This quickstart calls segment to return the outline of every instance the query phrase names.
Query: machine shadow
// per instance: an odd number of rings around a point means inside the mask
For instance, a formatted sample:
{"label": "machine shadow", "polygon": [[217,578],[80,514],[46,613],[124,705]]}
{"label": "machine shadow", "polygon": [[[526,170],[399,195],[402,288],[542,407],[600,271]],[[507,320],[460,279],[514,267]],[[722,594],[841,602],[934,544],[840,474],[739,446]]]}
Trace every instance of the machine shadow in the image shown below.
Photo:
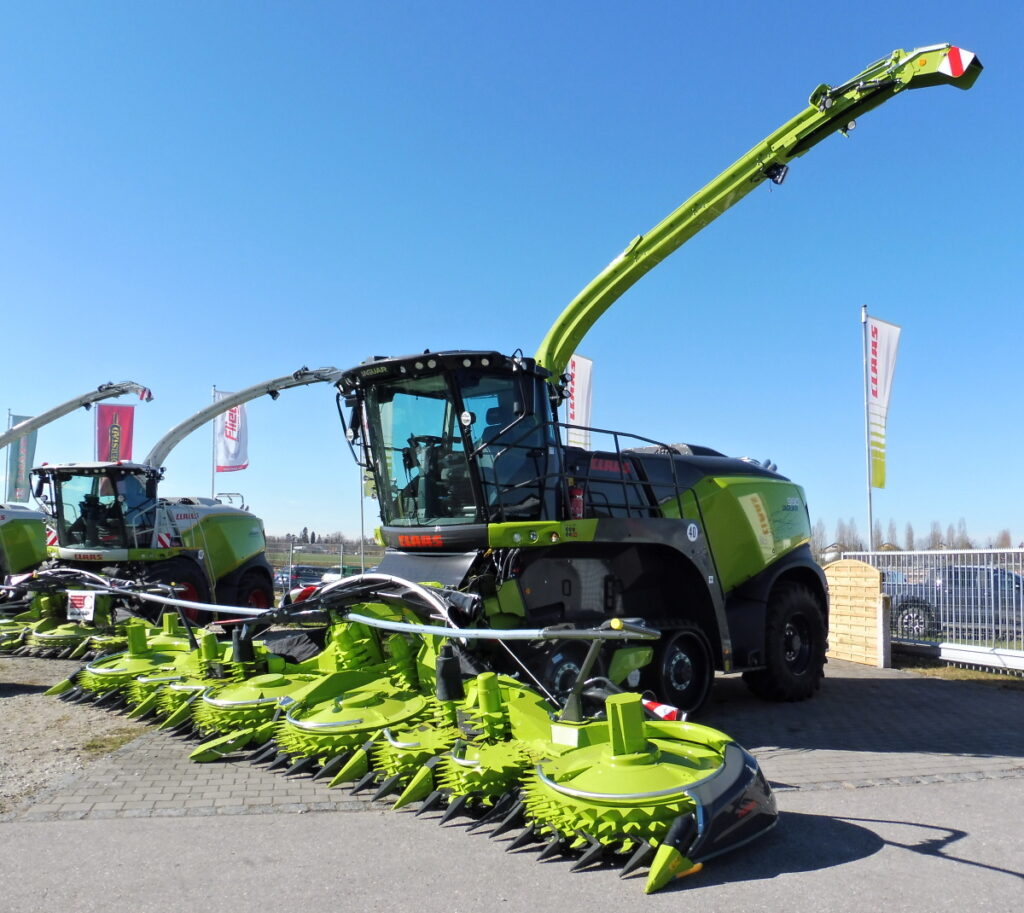
{"label": "machine shadow", "polygon": [[749,692],[738,675],[717,679],[711,699],[696,721],[725,730],[749,750],[764,746],[801,750],[818,749],[892,753],[950,753],[983,757],[1002,756],[1024,758],[1024,728],[1007,724],[1020,715],[1020,693],[972,683],[954,682],[880,670],[866,673],[849,669],[849,664],[829,664],[820,691],[810,700],[797,703],[766,703]]}
{"label": "machine shadow", "polygon": [[[751,844],[752,851],[740,850],[709,861],[701,872],[670,884],[664,891],[684,891],[726,884],[771,879],[780,875],[814,871],[831,868],[868,857],[882,849],[887,843],[870,829],[842,819],[827,816],[782,811],[775,829]],[[634,874],[629,878],[643,878],[642,874]]]}
{"label": "machine shadow", "polygon": [[0,682],[0,698],[26,694],[41,694],[50,688],[51,684],[32,684],[12,682]]}

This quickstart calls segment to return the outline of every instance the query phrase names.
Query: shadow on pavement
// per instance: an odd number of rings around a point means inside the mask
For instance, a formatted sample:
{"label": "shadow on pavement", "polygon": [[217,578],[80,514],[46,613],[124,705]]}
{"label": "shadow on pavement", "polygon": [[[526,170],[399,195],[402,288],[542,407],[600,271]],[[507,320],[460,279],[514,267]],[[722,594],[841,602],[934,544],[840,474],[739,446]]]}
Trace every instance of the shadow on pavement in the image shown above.
{"label": "shadow on pavement", "polygon": [[41,685],[10,682],[0,682],[0,698],[25,694],[38,694],[47,691],[51,685],[47,684],[39,684]]}
{"label": "shadow on pavement", "polygon": [[851,664],[829,663],[821,690],[810,700],[794,703],[769,703],[756,698],[736,675],[718,679],[712,698],[697,721],[722,729],[749,749],[765,746],[801,750],[823,749],[865,752],[928,753],[1024,758],[1024,728],[1010,722],[1022,718],[1024,699],[1019,691],[1003,690],[973,683],[953,682],[882,670],[851,670]]}
{"label": "shadow on pavement", "polygon": [[[784,874],[807,872],[830,868],[868,857],[882,849],[887,843],[869,828],[839,818],[803,813],[781,812],[777,826],[770,832],[745,848],[708,861],[702,871],[677,882],[664,889],[681,891],[730,883],[771,879]],[[630,875],[632,879],[646,878],[646,868],[642,874]]]}

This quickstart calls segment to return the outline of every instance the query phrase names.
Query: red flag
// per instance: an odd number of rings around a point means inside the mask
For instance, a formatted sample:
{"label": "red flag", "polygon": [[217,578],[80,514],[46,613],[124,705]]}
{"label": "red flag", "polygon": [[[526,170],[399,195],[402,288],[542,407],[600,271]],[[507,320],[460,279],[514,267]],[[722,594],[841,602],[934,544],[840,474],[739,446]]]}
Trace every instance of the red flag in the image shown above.
{"label": "red flag", "polygon": [[96,410],[96,450],[97,460],[103,462],[112,462],[120,460],[131,460],[134,418],[134,406],[114,405],[97,405]]}

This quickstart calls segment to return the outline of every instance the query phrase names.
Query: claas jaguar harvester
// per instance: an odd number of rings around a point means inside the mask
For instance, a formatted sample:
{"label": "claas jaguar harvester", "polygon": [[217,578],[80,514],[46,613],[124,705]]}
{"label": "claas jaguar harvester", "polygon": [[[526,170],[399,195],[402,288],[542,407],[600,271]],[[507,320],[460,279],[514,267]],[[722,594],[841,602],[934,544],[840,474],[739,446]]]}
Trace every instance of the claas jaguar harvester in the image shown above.
{"label": "claas jaguar harvester", "polygon": [[[91,631],[110,632],[115,607],[133,604],[111,594],[75,588],[74,581],[67,583],[68,571],[78,571],[87,586],[103,584],[95,575],[138,583],[173,585],[184,600],[228,606],[270,607],[273,600],[272,572],[265,551],[265,535],[261,520],[250,512],[204,496],[171,497],[158,494],[167,455],[186,436],[225,411],[266,394],[275,399],[283,389],[336,380],[334,368],[305,369],[246,388],[200,410],[162,436],[141,463],[127,461],[45,464],[32,470],[36,480],[36,496],[47,509],[52,530],[48,548],[50,569],[64,581],[64,592],[50,595],[55,602],[66,598],[26,639],[26,651],[60,655],[76,648]],[[46,588],[57,576],[43,569],[34,585]]]}
{"label": "claas jaguar harvester", "polygon": [[[23,585],[29,574],[41,566],[47,558],[46,514],[19,503],[0,503],[0,652],[6,652],[19,644],[28,628],[41,619],[43,606],[39,597]],[[116,383],[109,382],[15,425],[0,435],[0,452],[7,446],[16,446],[27,435],[80,408],[90,409],[94,403],[135,392],[145,402],[152,401],[152,393],[148,388],[131,381]],[[26,451],[19,451],[18,461],[29,458]],[[28,500],[27,490],[21,500]],[[28,466],[21,464],[27,474]]]}
{"label": "claas jaguar harvester", "polygon": [[[473,595],[484,619],[493,627],[588,624],[615,616],[639,618],[662,631],[662,639],[638,678],[664,701],[689,712],[702,706],[716,670],[742,673],[751,690],[768,699],[794,701],[812,696],[824,672],[828,606],[825,580],[809,549],[810,523],[803,489],[766,465],[728,457],[707,446],[668,444],[622,433],[593,431],[603,446],[592,451],[565,445],[558,409],[566,394],[565,366],[590,327],[623,291],[762,182],[783,183],[789,163],[832,134],[850,132],[856,118],[905,90],[947,84],[969,89],[982,69],[974,54],[946,44],[906,52],[899,49],[838,86],[818,85],[804,110],[767,137],[643,236],[638,236],[570,303],[548,332],[533,358],[490,351],[447,350],[402,357],[376,357],[344,373],[338,387],[353,410],[347,432],[379,498],[382,541],[390,548],[379,570],[413,580],[436,581]],[[550,695],[557,697],[579,670],[583,650],[570,642],[521,651],[518,658]],[[622,646],[605,656],[605,665],[637,684],[637,648]],[[506,650],[490,656],[496,669],[514,671]]]}

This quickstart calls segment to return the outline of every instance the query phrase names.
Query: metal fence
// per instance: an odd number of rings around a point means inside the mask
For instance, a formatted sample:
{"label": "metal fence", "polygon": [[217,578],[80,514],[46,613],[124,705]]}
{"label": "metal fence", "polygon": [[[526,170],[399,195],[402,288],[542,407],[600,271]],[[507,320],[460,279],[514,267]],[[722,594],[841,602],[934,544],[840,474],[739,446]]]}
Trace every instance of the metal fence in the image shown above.
{"label": "metal fence", "polygon": [[842,557],[866,561],[882,572],[882,591],[891,599],[891,635],[894,643],[935,645],[944,659],[1015,670],[1024,669],[1024,549],[1005,550],[973,550],[846,552]]}

